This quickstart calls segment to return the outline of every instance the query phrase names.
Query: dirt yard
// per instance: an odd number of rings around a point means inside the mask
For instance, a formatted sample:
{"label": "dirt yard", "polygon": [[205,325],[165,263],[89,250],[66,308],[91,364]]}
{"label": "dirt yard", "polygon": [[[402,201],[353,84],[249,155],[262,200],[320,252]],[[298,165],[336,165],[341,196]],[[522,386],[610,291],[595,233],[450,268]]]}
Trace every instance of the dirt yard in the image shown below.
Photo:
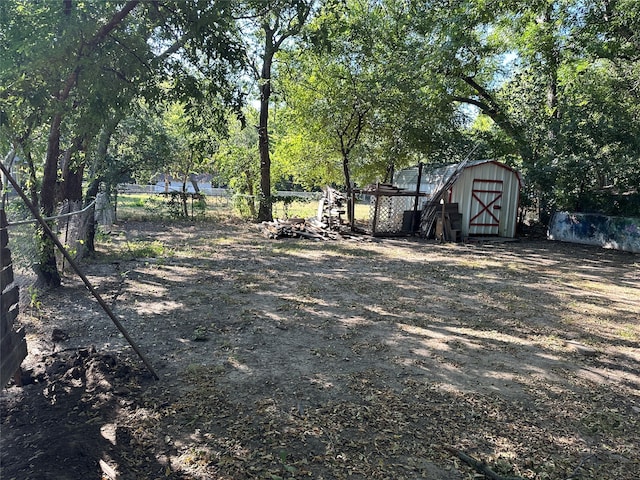
{"label": "dirt yard", "polygon": [[98,259],[83,262],[83,269],[148,358],[161,380],[153,377],[77,278],[69,272],[60,289],[52,292],[25,292],[20,322],[27,327],[30,354],[24,365],[24,386],[7,386],[0,398],[2,419],[0,479],[11,479],[431,479],[435,480],[485,478],[465,461],[463,453],[483,462],[500,478],[631,480],[640,476],[640,258],[635,255],[589,247],[530,240],[509,243],[439,244],[416,239],[365,239],[321,242],[265,239],[255,225],[242,223],[190,224],[130,222],[118,225],[108,240],[100,242]]}

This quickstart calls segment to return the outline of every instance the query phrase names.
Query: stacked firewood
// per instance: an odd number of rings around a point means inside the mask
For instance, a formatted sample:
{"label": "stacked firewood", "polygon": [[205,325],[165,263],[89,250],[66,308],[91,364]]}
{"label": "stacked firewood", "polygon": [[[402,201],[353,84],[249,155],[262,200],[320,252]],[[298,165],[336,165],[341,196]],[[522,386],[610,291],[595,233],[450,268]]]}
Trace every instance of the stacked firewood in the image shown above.
{"label": "stacked firewood", "polygon": [[277,219],[271,222],[262,222],[261,226],[263,235],[271,239],[275,239],[287,237],[296,238],[304,238],[316,240],[336,240],[339,236],[337,232],[330,230],[326,224],[318,221],[314,218],[310,219],[294,218],[290,219]]}
{"label": "stacked firewood", "polygon": [[278,219],[271,222],[262,222],[260,227],[264,236],[271,239],[288,238],[303,238],[315,240],[337,240],[339,239],[360,242],[368,242],[375,241],[361,229],[356,229],[352,230],[344,225],[337,230],[331,227],[326,223],[318,221],[316,218],[305,219],[295,218],[293,219]]}

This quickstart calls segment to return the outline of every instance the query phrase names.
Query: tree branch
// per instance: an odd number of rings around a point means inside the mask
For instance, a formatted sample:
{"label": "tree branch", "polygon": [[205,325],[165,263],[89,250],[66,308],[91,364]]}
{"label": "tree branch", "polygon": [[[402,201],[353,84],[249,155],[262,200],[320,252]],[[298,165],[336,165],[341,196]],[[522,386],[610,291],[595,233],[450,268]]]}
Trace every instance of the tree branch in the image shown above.
{"label": "tree branch", "polygon": [[465,75],[461,75],[460,78],[466,83],[474,90],[477,92],[480,97],[486,100],[489,104],[493,106],[493,109],[496,109],[497,103],[494,99],[492,95],[483,87],[479,84],[471,77]]}
{"label": "tree branch", "polygon": [[461,451],[451,447],[446,447],[444,448],[472,467],[479,473],[492,480],[524,480],[522,477],[514,476],[505,477],[500,475],[495,472],[484,462],[482,462]]}
{"label": "tree branch", "polygon": [[[131,0],[119,11],[115,13],[111,20],[102,26],[84,46],[81,46],[78,55],[79,59],[95,49],[126,17],[139,3],[139,0]],[[77,66],[67,78],[63,87],[58,94],[56,99],[62,101],[67,99],[71,91],[76,84],[80,73],[81,67]],[[87,51],[85,52],[85,45]]]}
{"label": "tree branch", "polygon": [[468,97],[456,96],[452,96],[451,99],[457,102],[464,103],[478,107],[482,112],[488,116],[512,138],[523,146],[526,142],[520,129],[513,124],[500,110],[495,102],[488,103],[483,101]]}
{"label": "tree branch", "polygon": [[478,100],[472,98],[459,96],[452,96],[451,99],[456,102],[462,103],[466,103],[477,107],[483,111],[483,112],[491,117],[493,112],[495,115],[495,110],[491,108],[488,104]]}
{"label": "tree branch", "polygon": [[175,53],[181,48],[185,45],[190,36],[185,34],[181,37],[166,50],[156,57],[157,60],[163,60]]}
{"label": "tree branch", "polygon": [[115,13],[111,20],[102,26],[86,45],[92,49],[95,48],[105,37],[121,23],[132,10],[136,8],[139,3],[139,0],[129,0],[121,10]]}

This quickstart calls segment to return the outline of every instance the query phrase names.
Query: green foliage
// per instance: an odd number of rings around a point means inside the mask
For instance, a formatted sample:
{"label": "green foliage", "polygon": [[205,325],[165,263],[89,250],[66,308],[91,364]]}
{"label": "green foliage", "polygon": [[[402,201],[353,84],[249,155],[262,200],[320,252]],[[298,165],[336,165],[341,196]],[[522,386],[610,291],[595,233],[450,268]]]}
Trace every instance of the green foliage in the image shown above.
{"label": "green foliage", "polygon": [[[70,195],[79,196],[81,182],[68,182],[69,178],[87,171],[93,181],[99,178],[114,183],[136,173],[136,167],[150,171],[152,166],[177,160],[183,162],[177,170],[189,172],[203,164],[211,152],[210,140],[226,109],[218,105],[237,107],[241,97],[229,81],[229,64],[239,66],[241,53],[235,40],[235,22],[229,9],[218,2],[123,2],[106,0],[99,2],[33,2],[25,0],[8,0],[0,6],[0,146],[15,148],[21,158],[28,162],[33,186],[41,175],[41,190],[32,192],[47,215],[54,211],[55,203]],[[152,121],[150,132],[145,122],[133,121],[136,132],[128,131],[130,155],[124,158],[108,149],[110,138],[119,122],[128,115],[141,96],[151,104],[170,98],[182,109],[184,124],[168,115],[169,124],[181,127],[167,131],[174,137],[158,130]],[[51,269],[53,264],[50,249],[44,246],[40,263],[43,268]],[[143,138],[147,151],[138,156],[135,137]],[[40,152],[45,152],[43,170],[32,159]],[[178,157],[172,157],[174,147],[180,147]],[[158,87],[165,83],[172,86],[169,90]],[[177,134],[183,142],[173,142]],[[220,28],[204,28],[208,25],[215,25]]]}
{"label": "green foliage", "polygon": [[622,210],[614,197],[637,190],[639,157],[638,116],[638,54],[630,55],[628,47],[637,43],[638,7],[628,2],[617,2],[602,10],[598,5],[576,1],[532,3],[523,5],[506,2],[489,3],[470,0],[455,2],[452,8],[438,8],[437,2],[416,5],[417,20],[413,26],[424,40],[419,56],[428,67],[429,83],[445,85],[448,99],[474,108],[459,111],[473,121],[470,136],[480,147],[485,156],[499,158],[516,165],[523,172],[530,197],[528,203],[537,205],[543,217],[549,215],[553,209],[594,209],[608,213]]}
{"label": "green foliage", "polygon": [[29,299],[28,308],[32,317],[38,317],[42,310],[41,291],[37,287],[33,285],[29,285],[27,289],[28,297]]}
{"label": "green foliage", "polygon": [[[255,218],[256,204],[265,183],[258,150],[259,112],[242,106],[247,89],[247,68],[257,80],[256,86],[271,103],[270,123],[260,131],[270,134],[271,182],[290,179],[308,189],[351,181],[361,184],[384,179],[391,166],[397,169],[423,161],[459,161],[474,147],[476,156],[497,158],[517,167],[525,176],[526,196],[521,204],[536,207],[544,217],[557,208],[639,216],[640,154],[640,4],[633,0],[599,3],[574,0],[531,2],[469,0],[408,2],[402,0],[325,2],[312,5],[305,1],[274,2],[266,10],[263,2],[117,2],[73,2],[68,10],[62,1],[3,0],[0,4],[0,149],[17,151],[28,185],[45,209],[52,209],[52,192],[63,192],[69,170],[112,183],[131,178],[145,184],[157,173],[168,173],[186,183],[190,174],[211,172],[234,190],[240,209]],[[262,71],[260,62],[275,60],[273,72]],[[185,215],[184,199],[177,199],[174,213]],[[134,6],[120,18],[115,13]]]}
{"label": "green foliage", "polygon": [[206,326],[202,325],[198,325],[194,330],[193,335],[192,337],[193,341],[199,342],[203,342],[208,340],[209,339],[208,330]]}
{"label": "green foliage", "polygon": [[[179,219],[184,218],[197,219],[201,219],[205,217],[207,212],[207,201],[206,196],[176,191],[172,191],[167,194],[160,194],[150,195],[133,203],[134,206],[143,208],[144,212],[151,218],[164,218]],[[132,216],[136,217],[135,212]]]}
{"label": "green foliage", "polygon": [[281,130],[274,135],[273,170],[274,178],[290,177],[296,183],[309,190],[329,184],[341,183],[342,176],[340,156],[325,133],[303,122],[298,116],[301,112],[295,112],[288,108],[279,115],[279,126]]}
{"label": "green foliage", "polygon": [[163,122],[160,114],[142,100],[134,105],[131,113],[120,122],[113,136],[108,165],[117,171],[128,172],[139,184],[147,184],[155,173],[162,170],[167,160],[172,158],[173,141]]}
{"label": "green foliage", "polygon": [[212,158],[218,148],[219,139],[227,135],[226,122],[227,111],[218,103],[216,98],[204,98],[197,101],[193,99],[186,103],[170,101],[152,106],[144,101],[138,102],[130,115],[121,121],[114,135],[114,141],[111,151],[112,159],[109,165],[117,165],[118,170],[132,176],[141,184],[150,183],[156,174],[163,173],[181,181],[186,189],[191,174],[214,173]]}
{"label": "green foliage", "polygon": [[128,254],[133,258],[157,258],[162,256],[166,253],[164,245],[158,241],[146,242],[148,241],[131,241],[126,244]]}
{"label": "green foliage", "polygon": [[466,149],[466,142],[461,140],[459,119],[446,94],[444,86],[428,80],[421,72],[425,71],[424,56],[419,53],[422,41],[412,31],[417,27],[409,5],[401,2],[386,2],[381,5],[349,1],[344,9],[334,8],[323,10],[308,28],[307,36],[309,43],[304,50],[294,50],[287,58],[286,76],[283,83],[287,100],[286,118],[291,132],[279,138],[275,153],[276,158],[285,159],[294,169],[302,163],[308,168],[297,168],[298,181],[306,185],[324,183],[344,184],[348,173],[359,184],[382,180],[391,166],[397,169],[414,164],[423,159],[441,160],[444,155],[450,161],[453,151]]}
{"label": "green foliage", "polygon": [[[255,201],[260,183],[260,172],[258,146],[258,136],[256,128],[252,127],[243,128],[242,122],[236,119],[230,119],[228,124],[229,138],[221,139],[218,149],[213,158],[218,179],[232,189],[234,193],[234,206],[244,216],[251,218],[256,217]],[[253,126],[258,114],[255,109],[247,108],[244,115]]]}

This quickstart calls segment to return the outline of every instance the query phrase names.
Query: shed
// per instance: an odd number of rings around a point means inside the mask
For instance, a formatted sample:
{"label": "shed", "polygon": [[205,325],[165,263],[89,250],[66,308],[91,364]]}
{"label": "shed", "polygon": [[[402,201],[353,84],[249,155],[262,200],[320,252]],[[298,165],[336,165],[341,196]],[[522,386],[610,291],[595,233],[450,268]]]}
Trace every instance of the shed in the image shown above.
{"label": "shed", "polygon": [[[430,236],[433,225],[433,220],[438,215],[441,198],[448,204],[447,213],[454,209],[461,215],[460,228],[462,237],[484,236],[515,237],[517,223],[520,191],[522,184],[521,176],[514,168],[495,160],[477,160],[442,166],[430,169],[425,165],[415,167],[399,171],[394,178],[394,183],[397,187],[420,192],[422,216],[420,224],[421,233],[426,236]],[[420,187],[416,188],[420,177]]]}

